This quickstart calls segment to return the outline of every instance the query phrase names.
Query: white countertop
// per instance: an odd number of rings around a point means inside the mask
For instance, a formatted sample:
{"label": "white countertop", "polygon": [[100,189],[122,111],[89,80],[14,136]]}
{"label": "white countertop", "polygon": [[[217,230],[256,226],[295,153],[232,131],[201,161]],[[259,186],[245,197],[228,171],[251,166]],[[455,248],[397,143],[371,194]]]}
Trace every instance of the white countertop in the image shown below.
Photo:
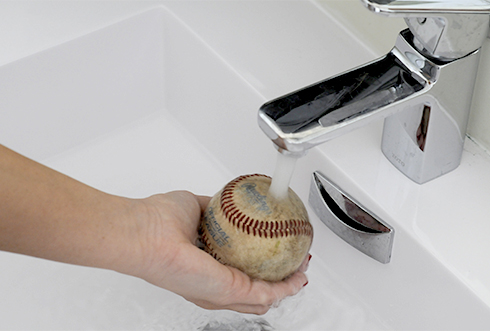
{"label": "white countertop", "polygon": [[[396,229],[392,263],[382,267],[357,256],[361,253],[348,251],[341,257],[332,252],[323,252],[329,243],[317,242],[314,248],[326,265],[338,265],[338,274],[345,276],[344,282],[353,282],[352,291],[363,286],[356,275],[342,269],[343,259],[352,257],[359,269],[386,277],[387,288],[391,289],[409,284],[390,284],[390,273],[397,274],[394,270],[405,263],[413,267],[428,268],[419,272],[428,281],[411,280],[430,285],[436,283],[440,274],[430,272],[436,270],[446,277],[445,270],[454,278],[454,283],[463,283],[461,291],[467,288],[483,302],[482,309],[490,307],[490,226],[488,219],[490,210],[490,157],[472,141],[467,138],[461,166],[451,173],[423,185],[415,184],[400,173],[385,159],[380,150],[382,123],[378,122],[324,144],[300,160],[291,186],[305,197],[312,170],[319,170],[329,173],[341,187]],[[290,3],[281,13],[281,7],[268,1],[253,2],[254,9],[248,2],[195,2],[191,9],[182,1],[164,2],[168,8],[214,50],[243,80],[266,100],[305,86],[373,59],[373,52],[354,44],[350,40],[332,35],[337,23],[316,5],[301,1]],[[0,65],[7,65],[25,57],[50,48],[158,5],[159,1],[91,1],[89,6],[83,1],[0,1]],[[418,250],[427,254],[427,261],[410,261],[410,248],[415,244]],[[317,230],[318,236],[335,240],[325,227]],[[380,307],[385,303],[378,302],[373,293],[373,306]],[[215,17],[211,25],[208,17]],[[263,142],[268,143],[264,135]]]}

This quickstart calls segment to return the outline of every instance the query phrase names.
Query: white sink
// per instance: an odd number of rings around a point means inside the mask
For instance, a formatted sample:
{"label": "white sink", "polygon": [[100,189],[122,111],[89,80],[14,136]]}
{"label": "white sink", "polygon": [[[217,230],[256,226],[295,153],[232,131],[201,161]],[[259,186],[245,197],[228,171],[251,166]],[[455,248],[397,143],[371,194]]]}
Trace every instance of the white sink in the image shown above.
{"label": "white sink", "polygon": [[[360,46],[332,18],[310,2],[213,2],[149,2],[134,9],[135,15],[0,67],[0,143],[99,189],[135,198],[182,188],[210,196],[235,176],[248,173],[273,173],[277,153],[256,123],[256,111],[266,100],[369,60],[371,54]],[[310,212],[315,234],[307,288],[262,317],[203,310],[171,293],[131,277],[109,271],[68,265],[7,253],[0,253],[0,329],[116,329],[211,330],[215,328],[261,327],[282,330],[379,329],[482,329],[490,327],[490,280],[486,278],[490,256],[488,239],[490,230],[483,202],[490,197],[485,185],[490,178],[471,171],[483,171],[490,163],[489,158],[469,140],[461,168],[422,187],[409,181],[384,159],[379,148],[382,123],[377,123],[320,146],[299,161],[291,186],[306,203],[312,171],[320,170],[396,229],[392,261],[385,266],[358,252],[336,237]],[[477,198],[469,195],[478,190]]]}

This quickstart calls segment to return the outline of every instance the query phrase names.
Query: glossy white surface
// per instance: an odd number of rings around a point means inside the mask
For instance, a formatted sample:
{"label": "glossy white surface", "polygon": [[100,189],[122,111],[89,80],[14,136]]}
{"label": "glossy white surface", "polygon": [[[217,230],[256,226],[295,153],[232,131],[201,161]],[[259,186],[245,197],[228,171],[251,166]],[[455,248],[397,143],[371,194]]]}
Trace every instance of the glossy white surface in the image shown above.
{"label": "glossy white surface", "polygon": [[[118,194],[137,197],[184,188],[202,194],[214,194],[226,181],[243,173],[273,173],[276,153],[256,124],[256,111],[267,100],[372,59],[372,53],[353,43],[349,34],[316,5],[305,1],[266,2],[224,1],[186,2],[57,2],[56,10],[28,2],[6,4],[2,16],[9,10],[27,20],[23,15],[36,9],[37,15],[20,31],[1,32],[0,40],[14,39],[25,47],[16,52],[10,49],[2,53],[0,70],[1,102],[6,110],[0,113],[0,142],[99,189]],[[490,235],[490,225],[486,222],[490,192],[489,157],[468,140],[461,167],[446,176],[419,187],[393,168],[379,150],[382,123],[376,123],[325,144],[298,161],[291,187],[306,201],[312,171],[319,169],[396,229],[392,262],[385,266],[357,252],[334,235],[311,213],[315,232],[308,286],[299,296],[289,299],[263,318],[278,330],[370,329],[481,329],[490,328],[490,246],[486,240]],[[216,324],[249,326],[258,318],[226,312],[207,312],[166,291],[130,277],[103,270],[73,266],[5,253],[0,253],[0,329],[197,329]],[[30,36],[39,22],[41,31],[66,31],[55,36]],[[92,6],[105,9],[89,21]],[[66,19],[77,11],[85,20]]]}

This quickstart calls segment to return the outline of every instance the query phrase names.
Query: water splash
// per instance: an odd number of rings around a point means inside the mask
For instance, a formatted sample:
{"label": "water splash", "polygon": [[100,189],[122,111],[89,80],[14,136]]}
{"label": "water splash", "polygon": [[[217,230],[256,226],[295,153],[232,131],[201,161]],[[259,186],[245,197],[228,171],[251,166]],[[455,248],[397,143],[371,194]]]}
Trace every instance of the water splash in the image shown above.
{"label": "water splash", "polygon": [[197,331],[271,331],[275,329],[264,319],[262,318],[252,318],[248,319],[241,316],[237,316],[229,320],[224,319],[218,320],[212,320],[201,329]]}

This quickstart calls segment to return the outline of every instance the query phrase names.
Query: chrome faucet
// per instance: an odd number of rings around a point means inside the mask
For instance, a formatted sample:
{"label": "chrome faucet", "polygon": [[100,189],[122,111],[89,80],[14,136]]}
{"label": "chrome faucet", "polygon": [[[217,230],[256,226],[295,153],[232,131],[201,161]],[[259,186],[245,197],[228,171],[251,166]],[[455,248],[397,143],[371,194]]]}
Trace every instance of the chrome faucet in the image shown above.
{"label": "chrome faucet", "polygon": [[378,119],[385,118],[381,150],[394,166],[415,182],[424,183],[453,170],[460,164],[475,81],[479,63],[480,49],[489,32],[490,20],[490,1],[482,0],[361,0],[368,9],[376,13],[405,18],[408,28],[400,33],[393,49],[385,56],[372,62],[265,103],[259,110],[259,125],[281,153],[303,154],[310,148]]}

